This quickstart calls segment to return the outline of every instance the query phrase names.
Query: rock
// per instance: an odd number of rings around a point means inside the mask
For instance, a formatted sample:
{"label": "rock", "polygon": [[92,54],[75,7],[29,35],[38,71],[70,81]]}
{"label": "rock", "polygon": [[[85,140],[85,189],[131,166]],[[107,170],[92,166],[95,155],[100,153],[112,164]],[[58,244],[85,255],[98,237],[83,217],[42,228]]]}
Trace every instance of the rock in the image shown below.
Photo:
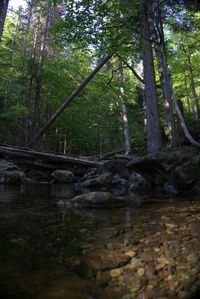
{"label": "rock", "polygon": [[127,194],[128,188],[128,180],[119,176],[120,175],[115,175],[112,181],[112,193],[118,196],[121,196]]}
{"label": "rock", "polygon": [[138,276],[140,277],[144,276],[145,272],[145,269],[143,268],[139,268],[137,271]]}
{"label": "rock", "polygon": [[196,255],[192,253],[191,254],[187,256],[187,261],[191,264],[193,264],[190,266],[193,266],[197,263],[199,263],[199,257]]}
{"label": "rock", "polygon": [[179,150],[168,152],[159,152],[155,154],[148,154],[142,157],[135,158],[127,164],[128,169],[130,173],[135,172],[140,174],[153,186],[157,188],[164,186],[170,174],[173,170],[175,168],[196,156],[197,152],[196,148],[190,147],[183,147]]}
{"label": "rock", "polygon": [[178,294],[178,298],[181,299],[186,299],[190,298],[190,294],[191,295],[189,292],[185,291],[180,291]]}
{"label": "rock", "polygon": [[51,175],[55,182],[62,183],[66,183],[73,182],[74,180],[74,175],[71,171],[63,170],[55,170]]}
{"label": "rock", "polygon": [[26,175],[25,181],[29,183],[42,182],[51,182],[51,177],[49,173],[47,172],[49,171],[41,171],[36,169],[32,169],[27,172],[27,177]]}
{"label": "rock", "polygon": [[[102,249],[91,250],[86,252],[84,255],[78,258],[73,257],[68,260],[69,265],[77,272],[81,275],[85,277],[87,277],[95,275],[99,271],[113,270],[120,267],[124,266],[129,263],[130,259],[127,255],[113,251],[111,252],[108,250],[102,248]],[[111,274],[116,277],[119,275],[118,271],[115,271]]]}
{"label": "rock", "polygon": [[110,271],[110,275],[112,278],[116,278],[122,275],[123,271],[122,268],[116,268],[118,269],[114,269]]}
{"label": "rock", "polygon": [[147,194],[152,191],[152,189],[151,185],[141,174],[134,172],[132,173],[131,174],[129,180],[129,192],[132,194],[137,194],[142,195]]}
{"label": "rock", "polygon": [[127,160],[121,159],[116,159],[104,163],[102,167],[101,165],[98,170],[101,173],[107,171],[105,172],[110,172],[114,175],[118,174],[119,176],[123,178],[128,179],[129,173],[127,167]]}
{"label": "rock", "polygon": [[126,198],[117,197],[108,192],[90,192],[88,193],[82,194],[77,196],[70,200],[70,204],[74,206],[86,208],[112,208],[125,206],[129,204],[129,200],[130,199]]}
{"label": "rock", "polygon": [[23,180],[25,176],[23,171],[22,171],[14,164],[5,160],[0,160],[0,183],[4,183],[15,184],[19,183]]}
{"label": "rock", "polygon": [[96,175],[95,177],[87,179],[79,184],[80,187],[83,188],[100,187],[102,187],[111,184],[112,180],[112,173],[110,172],[106,172],[100,175]]}
{"label": "rock", "polygon": [[174,187],[177,191],[181,193],[185,191],[191,190],[200,179],[200,156],[197,156],[185,163],[175,168],[172,172],[168,181],[168,185],[170,185]]}

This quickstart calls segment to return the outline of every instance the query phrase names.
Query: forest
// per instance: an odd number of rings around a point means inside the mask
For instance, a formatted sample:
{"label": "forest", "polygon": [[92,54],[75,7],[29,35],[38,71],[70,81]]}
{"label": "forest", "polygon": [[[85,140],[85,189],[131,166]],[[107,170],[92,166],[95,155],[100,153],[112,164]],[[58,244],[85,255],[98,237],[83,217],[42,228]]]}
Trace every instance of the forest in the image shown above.
{"label": "forest", "polygon": [[[0,30],[1,34],[0,64],[0,138],[2,143],[12,145],[31,146],[53,152],[88,155],[96,155],[123,149],[125,153],[152,153],[164,148],[174,148],[186,143],[198,144],[199,133],[199,105],[198,100],[200,92],[199,83],[199,27],[200,17],[198,1],[147,1],[99,1],[62,1],[34,0],[27,1],[27,5],[16,10],[11,9],[6,13],[8,1],[2,1]],[[106,55],[109,56],[92,80],[76,94],[69,106],[65,106],[44,131],[37,142],[33,141],[65,101],[94,70]]]}
{"label": "forest", "polygon": [[[200,299],[200,102],[200,2],[196,0],[26,0],[0,0],[0,236],[0,298],[8,299]],[[18,1],[23,5],[17,7]]]}

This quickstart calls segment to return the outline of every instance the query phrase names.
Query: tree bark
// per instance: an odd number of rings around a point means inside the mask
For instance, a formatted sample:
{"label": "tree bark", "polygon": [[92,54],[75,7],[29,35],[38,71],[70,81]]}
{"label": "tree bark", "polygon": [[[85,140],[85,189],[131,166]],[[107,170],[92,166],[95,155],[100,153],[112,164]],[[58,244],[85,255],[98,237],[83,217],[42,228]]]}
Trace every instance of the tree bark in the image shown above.
{"label": "tree bark", "polygon": [[40,49],[40,54],[38,66],[38,70],[36,78],[36,85],[35,94],[34,109],[33,113],[32,126],[33,134],[35,135],[37,131],[39,121],[40,107],[41,97],[42,77],[42,73],[46,55],[46,50],[47,32],[49,23],[50,13],[48,10],[44,26],[44,32],[43,32],[41,44]]}
{"label": "tree bark", "polygon": [[192,54],[188,53],[187,58],[188,62],[189,70],[191,85],[192,93],[193,97],[194,111],[196,118],[199,119],[199,110],[198,99],[195,87],[194,77],[193,74],[193,70],[191,62],[191,55]]}
{"label": "tree bark", "polygon": [[3,34],[4,25],[7,12],[9,0],[0,0],[0,41],[1,43],[1,39]]}
{"label": "tree bark", "polygon": [[59,116],[71,102],[82,90],[90,81],[95,75],[105,64],[105,63],[109,61],[109,60],[112,56],[112,54],[107,54],[102,60],[96,67],[81,83],[73,92],[60,106],[57,110],[46,123],[41,130],[38,135],[33,138],[29,145],[30,146],[40,139],[39,138],[48,130],[48,129],[52,124]]}
{"label": "tree bark", "polygon": [[120,92],[120,96],[122,108],[122,119],[124,131],[124,136],[125,154],[127,155],[131,153],[131,147],[129,135],[129,130],[128,117],[126,103],[125,93],[124,82],[123,65],[121,61],[119,59],[119,74]]}
{"label": "tree bark", "polygon": [[166,58],[166,50],[165,46],[164,35],[162,19],[159,4],[156,5],[157,1],[154,2],[155,6],[154,12],[156,9],[157,13],[154,17],[155,32],[157,37],[156,52],[158,60],[158,68],[161,85],[164,103],[164,107],[165,115],[168,131],[167,130],[167,135],[170,141],[170,143],[172,147],[176,147],[177,142],[176,137],[175,121],[173,111],[172,96],[172,92],[171,88],[169,84],[169,79],[168,79],[170,76]]}
{"label": "tree bark", "polygon": [[190,143],[197,147],[200,147],[200,143],[193,139],[193,138],[189,132],[185,123],[185,121],[179,107],[174,90],[172,93],[173,104],[174,103],[177,115],[182,129],[185,135],[185,136]]}
{"label": "tree bark", "polygon": [[62,155],[59,155],[47,153],[30,150],[22,148],[18,148],[9,146],[0,146],[0,153],[7,156],[14,157],[18,157],[24,159],[28,159],[30,163],[32,160],[34,164],[34,160],[39,159],[43,161],[48,161],[56,163],[56,162],[77,164],[80,165],[84,165],[88,167],[93,167],[102,165],[105,163],[102,161],[97,161],[82,157],[74,157]]}
{"label": "tree bark", "polygon": [[154,66],[153,57],[152,45],[150,39],[151,39],[150,28],[148,20],[149,16],[148,9],[149,9],[149,5],[145,9],[141,24],[142,48],[143,46],[143,68],[144,76],[143,76],[145,83],[145,89],[144,91],[146,108],[147,124],[147,149],[148,153],[153,153],[158,152],[160,148],[162,143],[160,122],[157,102],[156,85]]}

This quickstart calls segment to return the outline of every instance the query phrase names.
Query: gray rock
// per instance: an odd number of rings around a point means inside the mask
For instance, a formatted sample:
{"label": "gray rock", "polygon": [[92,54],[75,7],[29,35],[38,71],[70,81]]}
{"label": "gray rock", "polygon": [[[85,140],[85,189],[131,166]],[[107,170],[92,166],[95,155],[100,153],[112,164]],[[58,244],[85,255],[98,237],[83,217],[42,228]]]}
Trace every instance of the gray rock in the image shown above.
{"label": "gray rock", "polygon": [[0,160],[0,183],[16,184],[19,183],[23,180],[25,176],[23,171],[22,171],[14,164],[5,160]]}
{"label": "gray rock", "polygon": [[182,192],[192,190],[195,186],[196,184],[200,182],[200,156],[197,156],[185,163],[175,168],[172,172],[168,181],[168,185],[170,185],[174,187],[178,192]]}
{"label": "gray rock", "polygon": [[74,174],[70,171],[66,170],[55,170],[51,175],[53,178],[55,182],[62,183],[66,183],[73,182],[74,178]]}
{"label": "gray rock", "polygon": [[91,192],[83,194],[82,194],[75,197],[71,200],[70,199],[70,203],[72,206],[90,208],[111,208],[120,207],[128,205],[130,201],[128,200],[130,199],[126,198],[117,197],[113,195],[109,192]]}
{"label": "gray rock", "polygon": [[152,188],[150,183],[140,174],[136,172],[132,172],[129,179],[129,192],[132,194],[136,194],[143,195],[152,191]]}
{"label": "gray rock", "polygon": [[129,175],[128,171],[127,166],[128,161],[123,159],[116,159],[114,160],[108,161],[103,164],[103,166],[100,166],[98,170],[101,173],[107,171],[105,172],[110,172],[114,175],[118,174],[120,177],[125,178],[127,179]]}
{"label": "gray rock", "polygon": [[128,192],[128,180],[124,178],[120,177],[117,173],[117,175],[115,175],[112,181],[112,193],[117,196],[122,196],[127,194]]}
{"label": "gray rock", "polygon": [[102,187],[111,184],[112,180],[112,173],[108,172],[105,172],[105,173],[98,175],[95,176],[91,178],[87,179],[84,181],[80,183],[79,182],[79,187],[83,188],[98,187]]}

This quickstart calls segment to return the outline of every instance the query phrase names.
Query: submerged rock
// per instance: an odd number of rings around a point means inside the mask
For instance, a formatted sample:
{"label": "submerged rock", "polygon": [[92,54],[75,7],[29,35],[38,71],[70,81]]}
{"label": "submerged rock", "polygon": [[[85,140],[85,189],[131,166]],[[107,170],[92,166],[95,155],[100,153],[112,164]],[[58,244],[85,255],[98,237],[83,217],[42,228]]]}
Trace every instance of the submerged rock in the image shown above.
{"label": "submerged rock", "polygon": [[125,198],[117,197],[113,195],[109,192],[91,192],[83,194],[77,196],[73,198],[70,202],[71,205],[79,207],[94,208],[112,208],[125,206],[130,203],[129,199]]}
{"label": "submerged rock", "polygon": [[14,163],[9,162],[5,160],[0,160],[0,183],[5,183],[16,184],[21,182],[24,178],[24,172],[19,169]]}

